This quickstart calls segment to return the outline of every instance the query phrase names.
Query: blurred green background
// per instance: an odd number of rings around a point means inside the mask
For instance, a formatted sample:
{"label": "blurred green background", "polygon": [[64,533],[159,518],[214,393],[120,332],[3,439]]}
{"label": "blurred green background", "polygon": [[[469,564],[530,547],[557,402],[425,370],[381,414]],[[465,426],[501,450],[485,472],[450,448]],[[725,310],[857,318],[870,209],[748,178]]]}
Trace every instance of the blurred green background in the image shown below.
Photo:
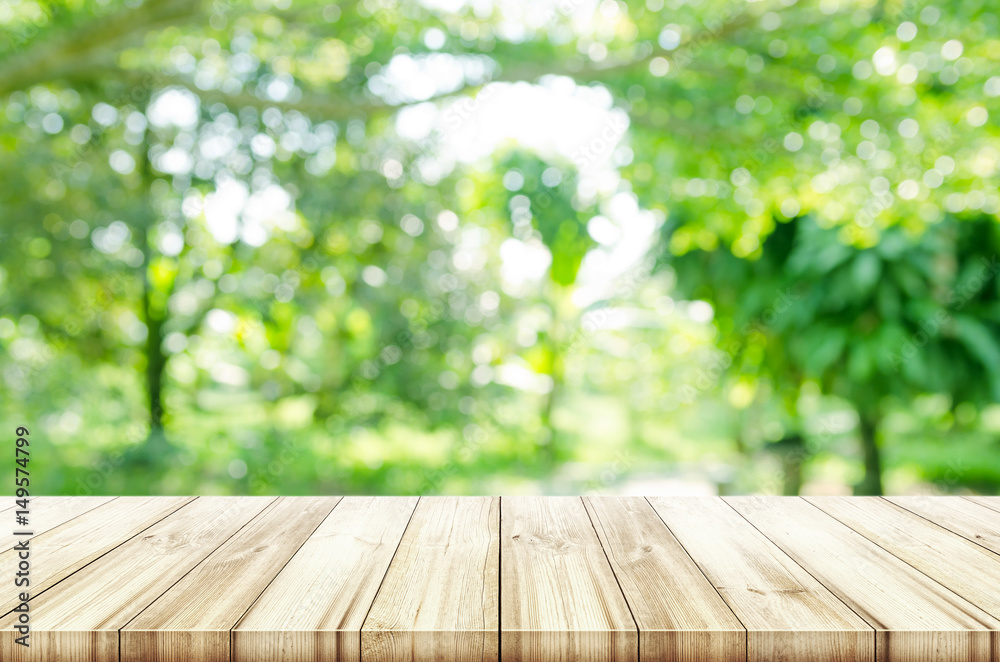
{"label": "blurred green background", "polygon": [[[1000,18],[981,0],[702,0],[459,0],[314,2],[298,0],[5,0],[0,6],[0,427],[13,445],[17,425],[31,429],[33,490],[38,494],[437,494],[996,493],[1000,484],[1000,130]],[[3,491],[13,491],[13,461],[3,467]]]}

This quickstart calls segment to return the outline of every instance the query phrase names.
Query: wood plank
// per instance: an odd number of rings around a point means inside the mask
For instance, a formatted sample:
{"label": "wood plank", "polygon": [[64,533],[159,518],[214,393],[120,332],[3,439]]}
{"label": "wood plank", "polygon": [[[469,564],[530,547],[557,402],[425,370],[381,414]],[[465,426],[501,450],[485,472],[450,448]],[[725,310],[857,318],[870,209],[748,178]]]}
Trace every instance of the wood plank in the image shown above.
{"label": "wood plank", "polygon": [[0,533],[0,550],[6,551],[11,549],[25,537],[12,535],[14,530],[30,530],[36,537],[106,503],[111,501],[116,497],[49,497],[41,496],[31,498],[29,505],[30,514],[28,527],[15,526],[14,517],[14,509],[10,509],[8,516],[3,518],[4,524]]}
{"label": "wood plank", "polygon": [[[138,662],[359,662],[574,661],[710,662],[915,661],[1000,662],[1000,500],[982,497],[794,498],[475,498],[287,497],[279,498],[99,497],[105,501],[36,497],[32,520],[51,527],[32,538],[32,648],[13,645],[16,595],[0,593],[0,657],[1,661]],[[0,569],[16,562],[16,551],[0,551]]]}
{"label": "wood plank", "polygon": [[499,558],[500,498],[423,497],[419,501],[361,631],[361,657],[366,662],[495,662],[498,654],[499,633]]}
{"label": "wood plank", "polygon": [[968,496],[970,497],[963,497],[968,500],[996,511],[1000,512],[1000,497]]}
{"label": "wood plank", "polygon": [[781,660],[787,662],[873,662],[875,645],[873,629],[827,589],[725,503],[717,498],[651,498],[649,502],[672,533],[691,556],[747,629],[746,659],[750,662]]}
{"label": "wood plank", "polygon": [[927,519],[1000,555],[1000,513],[972,501],[959,497],[938,497],[915,496],[911,497],[883,497],[896,505]]}
{"label": "wood plank", "polygon": [[964,538],[885,500],[878,498],[819,497],[806,500],[887,551],[995,617],[1000,618],[1000,556]]}
{"label": "wood plank", "polygon": [[988,662],[997,660],[990,652],[998,650],[996,637],[1000,622],[982,610],[801,498],[725,497],[727,502],[797,562],[876,628],[876,659],[897,662],[926,662],[929,658],[942,662]]}
{"label": "wood plank", "polygon": [[272,497],[203,497],[195,500],[136,537],[121,545],[33,599],[31,647],[14,645],[14,613],[0,620],[0,658],[7,662],[102,662],[119,659],[119,630],[146,607],[272,502]]}
{"label": "wood plank", "polygon": [[602,545],[638,627],[640,662],[682,661],[689,662],[744,662],[746,654],[746,630],[719,594],[645,499],[640,497],[585,497],[584,501]]}
{"label": "wood plank", "polygon": [[417,503],[417,497],[345,497],[293,557],[254,604],[232,632],[233,662],[359,662],[361,628]]}
{"label": "wood plank", "polygon": [[501,502],[501,636],[502,658],[505,662],[600,662],[638,660],[638,630],[580,497],[504,497]]}
{"label": "wood plank", "polygon": [[200,662],[230,662],[230,631],[294,554],[330,513],[341,498],[337,497],[283,497],[278,499],[142,612],[121,631],[121,659],[128,662],[180,662],[185,659]]}
{"label": "wood plank", "polygon": [[[193,500],[195,497],[119,497],[83,514],[56,528],[33,538],[29,544],[31,557],[30,594],[35,597],[96,559],[147,529]],[[13,591],[0,594],[0,614],[5,615],[20,603]],[[0,568],[12,567],[17,551],[9,550],[0,554]]]}

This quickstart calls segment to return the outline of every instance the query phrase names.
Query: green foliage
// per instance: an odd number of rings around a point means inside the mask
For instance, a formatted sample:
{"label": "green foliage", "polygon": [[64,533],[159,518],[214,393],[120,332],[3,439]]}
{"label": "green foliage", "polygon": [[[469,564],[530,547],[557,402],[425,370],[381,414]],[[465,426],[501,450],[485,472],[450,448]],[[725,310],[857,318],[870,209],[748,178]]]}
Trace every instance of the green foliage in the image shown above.
{"label": "green foliage", "polygon": [[984,407],[998,400],[997,382],[1000,297],[996,261],[987,257],[1000,253],[1000,229],[992,218],[983,217],[961,220],[950,217],[915,236],[899,228],[889,228],[877,248],[856,250],[837,242],[834,230],[821,228],[808,216],[781,223],[762,247],[760,258],[748,262],[723,250],[689,253],[672,261],[679,283],[703,283],[695,293],[716,303],[719,327],[730,330],[721,342],[746,358],[734,374],[766,379],[786,390],[793,430],[799,430],[797,397],[804,384],[815,383],[825,392],[842,398],[874,426],[881,417],[884,400],[908,402],[925,393],[946,393],[954,406]]}
{"label": "green foliage", "polygon": [[[945,3],[661,1],[542,4],[523,15],[508,5],[282,0],[18,1],[0,10],[0,303],[0,421],[34,428],[40,490],[67,493],[223,492],[227,493],[605,491],[631,480],[690,481],[727,491],[838,491],[849,485],[915,489],[995,491],[1000,483],[1000,280],[997,276],[1000,151],[993,99],[1000,95],[998,18],[982,0]],[[574,142],[522,130],[556,106]]]}

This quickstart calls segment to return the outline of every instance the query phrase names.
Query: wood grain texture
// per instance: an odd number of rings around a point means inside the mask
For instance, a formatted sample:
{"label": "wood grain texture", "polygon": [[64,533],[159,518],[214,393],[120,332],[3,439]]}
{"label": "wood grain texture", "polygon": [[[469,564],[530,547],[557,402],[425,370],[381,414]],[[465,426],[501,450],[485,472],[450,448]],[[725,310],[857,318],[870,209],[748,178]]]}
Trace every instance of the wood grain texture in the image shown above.
{"label": "wood grain texture", "polygon": [[613,662],[638,660],[638,638],[637,627],[581,499],[577,497],[504,497],[501,502],[501,646],[503,662]]}
{"label": "wood grain texture", "polygon": [[194,500],[138,536],[126,542],[33,599],[31,647],[14,645],[14,613],[0,620],[0,658],[7,662],[41,662],[45,661],[102,662],[118,659],[119,630],[213,551],[263,510],[274,499],[270,497],[203,497]]}
{"label": "wood grain texture", "polygon": [[[1000,499],[985,497],[794,498],[466,497],[126,497],[90,499],[36,497],[32,520],[45,530],[31,538],[32,648],[14,646],[17,595],[0,592],[0,662],[479,662],[681,662],[1000,662]],[[0,572],[12,578],[18,551],[0,549]]]}
{"label": "wood grain texture", "polygon": [[584,503],[637,625],[639,633],[639,658],[641,662],[734,662],[746,660],[746,630],[719,594],[643,497],[584,497]]}
{"label": "wood grain texture", "polygon": [[747,629],[747,661],[754,662],[781,660],[787,662],[873,662],[875,648],[874,631],[825,587],[720,499],[692,498],[651,498],[649,502],[672,533],[688,552]]}
{"label": "wood grain texture", "polygon": [[232,632],[232,662],[360,662],[360,631],[416,505],[417,497],[344,497],[303,545],[254,604]]}
{"label": "wood grain texture", "polygon": [[915,496],[913,497],[883,497],[894,504],[929,520],[942,527],[960,535],[1000,555],[1000,513],[967,499],[960,497],[933,497]]}
{"label": "wood grain texture", "polygon": [[926,662],[929,658],[941,662],[996,662],[998,621],[987,613],[801,498],[726,497],[728,503],[876,629],[876,659],[897,662]]}
{"label": "wood grain texture", "polygon": [[[0,532],[0,550],[11,550],[24,536],[13,536],[13,530],[30,530],[36,537],[112,500],[116,497],[41,497],[30,498],[29,507],[29,526],[25,527],[20,526],[14,527],[14,511],[19,508],[12,508],[2,520],[3,526]],[[8,497],[11,501],[15,497]]]}
{"label": "wood grain texture", "polygon": [[992,497],[970,496],[965,498],[972,502],[983,506],[995,511],[1000,512],[1000,497]]}
{"label": "wood grain texture", "polygon": [[1000,556],[966,539],[881,498],[815,497],[806,500],[887,551],[995,617],[1000,616]]}
{"label": "wood grain texture", "polygon": [[499,610],[499,554],[500,498],[423,497],[419,501],[361,631],[361,657],[364,662],[495,662],[498,652]]}
{"label": "wood grain texture", "polygon": [[[30,595],[36,596],[101,556],[109,552],[192,501],[194,497],[119,497],[68,521],[62,525],[35,537],[30,541],[31,577]],[[5,615],[19,603],[13,591],[0,592],[0,614]],[[13,569],[17,554],[13,549],[0,554],[0,570]],[[14,576],[12,571],[5,576]]]}
{"label": "wood grain texture", "polygon": [[128,662],[230,662],[230,631],[288,561],[328,515],[339,501],[339,497],[282,497],[270,505],[256,518],[240,530],[121,630],[121,660]]}

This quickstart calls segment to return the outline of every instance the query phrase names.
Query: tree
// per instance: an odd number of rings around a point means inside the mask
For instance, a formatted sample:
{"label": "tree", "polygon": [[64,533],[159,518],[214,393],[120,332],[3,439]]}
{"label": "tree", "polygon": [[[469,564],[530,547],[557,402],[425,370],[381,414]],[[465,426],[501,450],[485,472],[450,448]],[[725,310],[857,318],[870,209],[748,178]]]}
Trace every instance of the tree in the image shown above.
{"label": "tree", "polygon": [[783,399],[792,424],[780,446],[792,466],[807,454],[794,404],[805,380],[817,380],[826,393],[846,399],[856,411],[864,476],[855,487],[856,494],[881,494],[883,462],[878,441],[884,398],[895,397],[907,403],[925,392],[947,393],[954,407],[966,402],[982,407],[1000,397],[1000,285],[996,280],[1000,227],[992,218],[982,216],[961,220],[950,217],[915,236],[899,228],[888,229],[876,248],[857,250],[836,241],[835,230],[822,228],[808,216],[781,223],[765,242],[759,260],[745,262],[725,251],[689,253],[672,261],[679,280],[693,296],[708,298],[716,305],[721,347],[735,357],[733,378],[749,375],[783,387],[773,395]]}
{"label": "tree", "polygon": [[[434,430],[459,427],[453,411],[463,402],[462,427],[489,425],[493,397],[507,391],[485,376],[510,355],[550,375],[554,384],[523,436],[541,441],[562,395],[562,344],[572,342],[583,311],[570,304],[580,263],[598,251],[585,228],[604,202],[582,173],[590,152],[613,149],[610,195],[631,195],[640,209],[673,219],[663,247],[676,255],[721,246],[735,257],[759,261],[780,220],[809,214],[845,247],[876,252],[896,226],[915,232],[954,213],[997,214],[996,134],[982,97],[1000,93],[990,68],[998,24],[984,3],[973,0],[941,7],[849,4],[606,2],[519,17],[506,7],[463,6],[451,11],[418,3],[158,0],[42,3],[24,0],[2,16],[0,140],[11,157],[1,160],[5,280],[0,300],[11,325],[5,365],[40,365],[16,392],[51,419],[65,406],[89,413],[104,391],[78,383],[81,371],[94,376],[120,403],[94,438],[113,439],[121,422],[145,420],[147,444],[130,457],[149,468],[166,454],[181,462],[191,458],[165,441],[182,437],[197,419],[199,439],[229,434],[216,414],[225,408],[250,421],[262,411],[307,411],[310,426],[339,434],[406,416]],[[439,142],[451,122],[507,81],[562,90],[567,82],[594,92],[629,120],[608,127],[572,165],[502,149],[483,168],[442,161]],[[491,166],[518,170],[549,263],[544,291],[526,298],[501,297],[499,247],[512,236],[511,192]],[[554,313],[535,347],[520,347],[506,319],[536,304]],[[454,265],[466,226],[490,253],[477,275]],[[400,130],[406,112],[433,112],[432,128],[422,140]],[[549,466],[570,456],[568,443],[550,443]],[[540,174],[554,166],[564,174],[559,187],[546,186]],[[283,430],[261,421],[268,443],[279,445]],[[982,337],[976,324],[960,323],[964,338]],[[364,487],[378,467],[348,477]],[[250,453],[260,448],[256,432],[240,442]],[[456,189],[472,180],[475,200]],[[475,307],[484,295],[491,302],[488,315]],[[510,451],[520,462],[536,449]]]}

